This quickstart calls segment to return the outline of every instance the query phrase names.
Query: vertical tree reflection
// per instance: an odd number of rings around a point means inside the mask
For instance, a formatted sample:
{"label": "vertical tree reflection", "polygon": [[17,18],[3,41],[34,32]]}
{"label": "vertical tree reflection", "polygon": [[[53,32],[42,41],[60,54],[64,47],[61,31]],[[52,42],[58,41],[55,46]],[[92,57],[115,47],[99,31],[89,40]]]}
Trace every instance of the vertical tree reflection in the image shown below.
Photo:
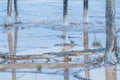
{"label": "vertical tree reflection", "polygon": [[[9,54],[12,55],[16,55],[17,44],[18,34],[18,27],[15,27],[14,31],[15,29],[14,34],[13,38],[12,36],[12,32],[11,28],[13,28],[11,26],[7,26],[7,30],[8,40]],[[17,80],[16,77],[16,69],[12,69],[12,78],[13,80]],[[11,60],[11,63],[14,64],[17,62],[15,60]],[[14,40],[13,39],[14,36]]]}
{"label": "vertical tree reflection", "polygon": [[111,65],[113,66],[109,66],[105,67],[105,72],[106,80],[117,80],[117,78],[116,73],[117,75],[116,70],[116,65]]}

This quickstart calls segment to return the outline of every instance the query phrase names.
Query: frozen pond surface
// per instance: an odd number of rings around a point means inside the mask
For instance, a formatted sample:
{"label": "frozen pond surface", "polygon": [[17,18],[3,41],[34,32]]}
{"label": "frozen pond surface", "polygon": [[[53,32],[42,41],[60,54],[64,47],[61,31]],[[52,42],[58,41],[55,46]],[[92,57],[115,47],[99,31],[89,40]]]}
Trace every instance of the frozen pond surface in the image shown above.
{"label": "frozen pond surface", "polygon": [[[62,11],[63,7],[62,0],[54,0],[50,1],[44,0],[35,0],[37,1],[32,0],[28,0],[24,1],[25,0],[20,0],[18,1],[19,11],[19,18],[22,23],[22,24],[17,25],[13,25],[10,30],[12,34],[13,37],[14,35],[15,26],[19,27],[18,28],[18,39],[17,50],[16,54],[19,55],[28,55],[32,54],[37,55],[42,54],[48,52],[58,52],[62,51],[83,50],[84,48],[84,42],[83,37],[84,39],[84,34],[83,29],[84,31],[83,16],[83,2],[79,0],[69,0],[69,2],[68,13],[69,27],[62,27],[63,20],[62,15]],[[93,43],[94,41],[98,41],[100,42],[100,46],[96,47],[99,48],[105,48],[105,37],[106,39],[105,30],[105,4],[104,0],[98,0],[100,1],[92,0],[91,0],[89,4],[89,20],[88,29],[89,43],[88,45],[90,49],[96,48]],[[71,71],[69,77],[63,74],[64,69],[47,69],[43,68],[41,73],[37,73],[37,69],[27,69],[17,70],[16,79],[19,80],[70,80],[84,80],[85,74],[84,76],[84,71],[81,71],[78,75],[82,76],[83,78],[84,79],[79,79],[74,76],[77,71],[82,68],[79,68],[75,69],[71,68],[70,71]],[[7,34],[7,29],[3,25],[5,22],[7,6],[6,4],[7,0],[1,0],[0,3],[0,51],[3,52],[9,52]],[[100,68],[90,69],[90,79],[93,80],[106,80],[105,69],[104,67]],[[2,72],[1,70],[0,75],[0,80],[12,80],[12,73],[8,71]],[[119,7],[120,1],[116,0],[116,25],[117,29],[119,28],[120,16],[120,12]],[[113,76],[117,76],[117,80],[120,80],[120,67],[118,64],[117,67],[117,71],[116,69],[117,74]],[[65,43],[70,43],[74,44],[68,47],[64,47],[63,44]],[[12,16],[12,23],[14,23],[14,13]],[[55,72],[57,71],[61,71],[55,74],[50,74],[51,72]],[[64,32],[66,37],[67,35],[67,39],[63,38],[64,34]],[[120,43],[118,42],[118,47]],[[118,36],[118,40],[119,41],[119,37]]]}

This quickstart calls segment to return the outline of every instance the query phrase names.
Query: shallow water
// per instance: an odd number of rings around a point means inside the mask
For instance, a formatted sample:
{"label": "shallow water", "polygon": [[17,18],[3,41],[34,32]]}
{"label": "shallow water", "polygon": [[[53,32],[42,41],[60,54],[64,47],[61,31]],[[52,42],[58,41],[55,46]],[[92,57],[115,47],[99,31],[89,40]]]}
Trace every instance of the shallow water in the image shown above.
{"label": "shallow water", "polygon": [[[58,52],[63,51],[63,52],[67,51],[78,50],[85,50],[84,41],[87,41],[87,40],[84,40],[85,35],[84,34],[84,24],[82,18],[83,20],[83,8],[82,1],[75,0],[77,1],[71,0],[69,2],[68,12],[69,27],[62,27],[62,1],[54,1],[50,2],[42,1],[36,0],[38,1],[19,1],[19,18],[22,23],[23,24],[13,25],[9,30],[2,25],[5,23],[6,7],[6,2],[7,0],[3,1],[0,1],[0,25],[1,23],[0,32],[0,51],[6,53],[6,52],[10,52],[9,49],[11,47],[8,40],[8,33],[12,35],[12,37],[9,37],[10,39],[12,38],[12,47],[14,44],[14,35],[15,29],[18,27],[17,43],[16,52],[17,55],[39,55],[48,52]],[[89,10],[89,19],[88,30],[88,34],[86,34],[88,37],[88,48],[91,49],[100,48],[104,48],[105,46],[105,36],[106,38],[105,31],[105,2],[102,0],[100,1],[92,0],[90,1]],[[14,73],[14,77],[16,77],[16,80],[44,80],[42,79],[49,80],[81,80],[77,78],[85,80],[85,75],[83,70],[79,72],[78,71],[82,68],[71,68],[68,70],[66,70],[66,75],[64,73],[64,69],[52,69],[42,68],[42,72],[38,72],[35,67],[35,69],[20,69],[22,70],[17,69],[17,73],[15,75]],[[104,67],[92,69],[89,72],[89,78],[92,80],[119,80],[120,77],[119,66],[118,64],[116,70],[114,67],[106,68]],[[0,79],[5,80],[13,80],[13,78],[12,74],[10,70],[1,72],[0,73]],[[119,5],[120,1],[118,0],[116,2],[116,27],[119,28],[119,12],[120,14]],[[79,63],[79,61],[83,60],[83,56],[81,57],[80,58],[79,56],[72,59],[77,63]],[[26,61],[17,61],[17,63],[24,63],[22,62],[28,63],[32,61],[30,60]],[[33,62],[46,62],[46,58],[45,60],[36,60]],[[92,45],[97,41],[100,45]],[[14,17],[12,14],[12,21],[14,24]],[[52,58],[51,62],[55,62]],[[64,59],[61,60],[61,57],[59,61],[63,61]],[[67,72],[70,72],[68,76]],[[63,44],[65,43],[70,43],[68,44]],[[77,72],[77,77],[76,76],[76,71]],[[58,71],[58,73],[54,72]]]}

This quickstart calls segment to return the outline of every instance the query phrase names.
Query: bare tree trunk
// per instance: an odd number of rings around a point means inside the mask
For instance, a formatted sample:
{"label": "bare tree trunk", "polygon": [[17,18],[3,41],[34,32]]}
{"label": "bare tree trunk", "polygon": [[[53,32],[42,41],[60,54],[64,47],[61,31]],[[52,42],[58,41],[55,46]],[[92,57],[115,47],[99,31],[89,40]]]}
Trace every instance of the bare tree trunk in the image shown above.
{"label": "bare tree trunk", "polygon": [[18,11],[17,0],[14,0],[14,6],[15,18],[15,23],[18,23]]}
{"label": "bare tree trunk", "polygon": [[68,24],[67,19],[67,17],[68,13],[67,15],[68,11],[68,0],[63,0],[63,26],[67,26]]}
{"label": "bare tree trunk", "polygon": [[88,49],[88,0],[84,0],[83,4],[84,6],[83,13],[83,17],[84,21],[83,19],[84,23],[84,27],[83,25],[84,29],[84,48],[85,50]]}
{"label": "bare tree trunk", "polygon": [[84,22],[88,22],[88,0],[84,0],[83,4],[84,6],[83,12],[85,12],[83,14]]}
{"label": "bare tree trunk", "polygon": [[[84,6],[83,12],[84,26],[83,25],[84,29],[84,41],[83,39],[84,43],[84,50],[87,50],[88,48],[88,0],[84,0],[83,4]],[[88,78],[89,78],[90,75],[88,74],[90,73],[89,70],[85,70],[85,77]],[[89,56],[87,55],[84,56],[85,60],[85,63],[87,63],[89,58]]]}
{"label": "bare tree trunk", "polygon": [[70,43],[68,40],[67,28],[68,24],[68,0],[63,0],[63,37],[65,38],[64,41],[65,39],[64,43]]}
{"label": "bare tree trunk", "polygon": [[117,61],[115,54],[116,54],[116,34],[115,19],[115,0],[106,0],[106,47],[105,60],[107,63],[111,63],[115,64]]}
{"label": "bare tree trunk", "polygon": [[7,16],[6,25],[11,25],[11,17],[12,5],[12,0],[8,0],[7,11]]}

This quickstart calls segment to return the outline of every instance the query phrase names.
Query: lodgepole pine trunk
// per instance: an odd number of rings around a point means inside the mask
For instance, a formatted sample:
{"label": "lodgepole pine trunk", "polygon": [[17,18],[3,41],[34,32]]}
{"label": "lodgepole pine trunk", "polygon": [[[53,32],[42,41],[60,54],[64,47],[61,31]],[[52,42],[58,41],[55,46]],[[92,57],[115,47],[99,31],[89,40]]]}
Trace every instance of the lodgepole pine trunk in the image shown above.
{"label": "lodgepole pine trunk", "polygon": [[[84,27],[83,25],[84,29],[84,41],[83,39],[84,43],[84,50],[87,50],[88,48],[88,0],[84,0],[83,5],[84,6],[83,9],[83,15]],[[87,79],[91,76],[90,75],[89,72],[90,74],[89,70],[85,70],[85,76]],[[89,57],[90,56],[86,55],[84,56],[85,62],[87,64]]]}
{"label": "lodgepole pine trunk", "polygon": [[88,0],[84,0],[83,5],[84,5],[83,9],[84,7],[83,11],[84,13],[83,14],[84,22],[88,22]]}
{"label": "lodgepole pine trunk", "polygon": [[15,19],[15,23],[18,23],[18,11],[17,0],[14,0],[14,7]]}
{"label": "lodgepole pine trunk", "polygon": [[106,63],[110,63],[115,64],[117,62],[116,55],[115,56],[116,52],[116,34],[115,19],[115,0],[106,0],[106,48],[105,57],[105,61]]}
{"label": "lodgepole pine trunk", "polygon": [[63,0],[63,26],[67,26],[68,24],[67,19],[67,17],[68,13],[67,15],[68,11],[68,0]]}
{"label": "lodgepole pine trunk", "polygon": [[84,29],[84,48],[85,50],[88,49],[88,0],[84,0],[83,4],[84,6],[83,12],[83,16],[84,26],[83,25]]}
{"label": "lodgepole pine trunk", "polygon": [[6,25],[11,25],[11,17],[12,5],[12,0],[8,0],[7,9],[7,16]]}

